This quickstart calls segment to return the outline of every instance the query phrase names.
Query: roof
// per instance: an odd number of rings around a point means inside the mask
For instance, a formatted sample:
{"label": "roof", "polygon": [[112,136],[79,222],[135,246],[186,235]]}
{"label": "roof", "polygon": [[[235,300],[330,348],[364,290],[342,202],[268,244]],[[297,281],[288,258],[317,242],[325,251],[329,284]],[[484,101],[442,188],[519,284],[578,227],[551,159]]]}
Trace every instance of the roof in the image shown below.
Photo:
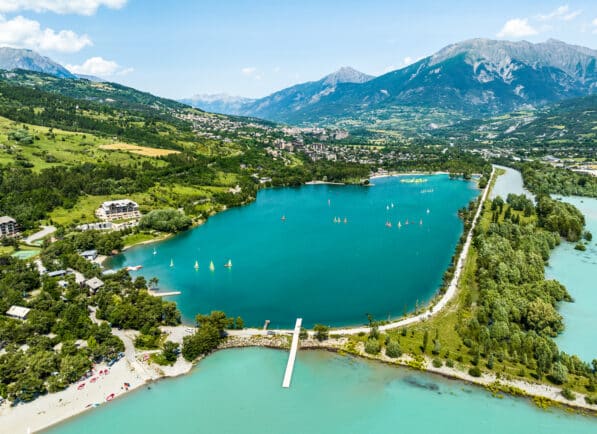
{"label": "roof", "polygon": [[97,256],[98,253],[97,250],[87,250],[80,253],[80,256]]}
{"label": "roof", "polygon": [[52,271],[47,273],[48,276],[51,277],[55,277],[62,276],[68,273],[67,272],[66,270],[55,270],[57,271]]}
{"label": "roof", "polygon": [[136,206],[138,206],[139,205],[135,202],[129,199],[122,199],[120,200],[106,201],[102,203],[102,207],[107,208],[111,206],[111,205],[120,206],[125,206],[132,203]]}
{"label": "roof", "polygon": [[99,279],[100,278],[94,277],[85,282],[86,285],[91,289],[95,290],[103,286],[104,284],[104,282]]}
{"label": "roof", "polygon": [[25,318],[30,311],[30,309],[25,307],[13,305],[9,309],[6,313],[8,315],[14,317],[21,318]]}
{"label": "roof", "polygon": [[7,223],[16,223],[16,220],[11,217],[7,216],[0,216],[0,224]]}

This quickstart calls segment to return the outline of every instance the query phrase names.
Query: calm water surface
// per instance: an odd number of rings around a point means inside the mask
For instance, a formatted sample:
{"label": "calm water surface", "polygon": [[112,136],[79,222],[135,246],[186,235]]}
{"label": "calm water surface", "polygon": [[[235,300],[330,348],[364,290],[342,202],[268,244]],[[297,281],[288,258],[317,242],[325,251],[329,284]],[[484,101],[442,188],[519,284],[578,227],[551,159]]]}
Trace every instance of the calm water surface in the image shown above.
{"label": "calm water surface", "polygon": [[575,244],[563,242],[553,251],[546,272],[546,277],[556,279],[565,285],[571,295],[575,299],[575,303],[561,303],[560,310],[565,322],[565,331],[555,340],[561,349],[570,354],[577,354],[584,360],[588,362],[597,357],[597,337],[595,333],[597,327],[597,199],[574,197],[565,197],[563,200],[574,205],[585,215],[586,227],[593,235],[593,240],[587,244],[587,249],[583,252],[574,249]]}
{"label": "calm water surface", "polygon": [[282,389],[281,384],[287,352],[254,348],[221,351],[201,362],[191,375],[155,384],[148,390],[144,390],[102,406],[72,421],[48,431],[52,434],[92,434],[137,433],[147,434],[180,433],[318,434],[381,433],[502,434],[562,434],[597,433],[597,419],[569,414],[559,410],[541,411],[528,401],[507,397],[500,399],[494,398],[483,389],[466,386],[462,383],[408,370],[317,351],[303,351],[298,354],[291,389]]}
{"label": "calm water surface", "polygon": [[[462,224],[456,212],[479,194],[475,183],[449,179],[447,175],[417,176],[428,181],[424,183],[401,183],[399,177],[375,179],[373,187],[321,185],[262,190],[254,203],[218,214],[201,226],[155,246],[139,246],[114,259],[110,265],[117,267],[140,264],[145,267],[139,272],[146,277],[159,277],[161,289],[180,290],[182,294],[174,298],[187,322],[197,313],[220,309],[233,316],[241,315],[247,325],[261,326],[267,318],[273,327],[291,327],[296,317],[303,317],[306,327],[319,322],[336,326],[365,323],[367,312],[379,319],[398,316],[413,308],[416,302],[425,303],[436,293],[462,231]],[[233,265],[230,269],[223,266],[230,258]],[[214,263],[214,271],[209,270],[210,261]],[[393,224],[391,228],[386,227],[387,220]],[[334,223],[335,218],[341,219],[342,223]],[[200,269],[193,269],[196,260]]]}

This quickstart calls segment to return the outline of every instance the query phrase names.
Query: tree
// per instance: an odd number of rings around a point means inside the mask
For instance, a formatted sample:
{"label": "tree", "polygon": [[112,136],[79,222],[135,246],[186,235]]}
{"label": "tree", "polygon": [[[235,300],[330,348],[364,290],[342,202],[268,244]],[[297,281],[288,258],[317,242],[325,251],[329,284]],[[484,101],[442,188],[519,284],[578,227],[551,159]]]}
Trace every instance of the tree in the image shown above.
{"label": "tree", "polygon": [[202,327],[206,325],[211,325],[215,327],[222,335],[225,329],[229,328],[231,325],[231,318],[227,318],[226,314],[222,311],[213,311],[208,315],[198,314],[196,317],[196,322],[198,327]]}
{"label": "tree", "polygon": [[422,352],[426,352],[427,347],[429,338],[429,333],[427,329],[425,329],[421,348]]}
{"label": "tree", "polygon": [[321,324],[317,324],[314,326],[315,338],[320,341],[327,340],[329,335],[329,327]]}
{"label": "tree", "polygon": [[167,361],[171,363],[177,362],[176,361],[178,357],[178,352],[179,344],[171,341],[166,341],[163,346],[162,355],[166,361]]}
{"label": "tree", "polygon": [[212,323],[209,322],[202,325],[194,335],[186,336],[183,339],[182,356],[188,361],[192,361],[202,355],[206,354],[216,348],[219,344],[221,340],[221,334],[219,329]]}
{"label": "tree", "polygon": [[558,361],[553,364],[551,373],[549,377],[554,383],[559,384],[563,384],[567,381],[568,369],[562,363]]}
{"label": "tree", "polygon": [[235,327],[237,330],[241,330],[245,327],[243,319],[239,316],[238,316],[235,321]]}

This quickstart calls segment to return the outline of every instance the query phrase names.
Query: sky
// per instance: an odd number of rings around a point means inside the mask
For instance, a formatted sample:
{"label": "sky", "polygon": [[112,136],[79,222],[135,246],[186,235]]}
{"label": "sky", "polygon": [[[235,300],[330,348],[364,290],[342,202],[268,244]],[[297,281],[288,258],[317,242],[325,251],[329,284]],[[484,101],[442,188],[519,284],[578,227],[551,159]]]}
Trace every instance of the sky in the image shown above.
{"label": "sky", "polygon": [[597,0],[560,1],[464,0],[446,2],[423,0],[403,1],[391,0],[121,0],[0,0],[0,46],[32,49],[52,58],[77,73],[95,75],[159,95],[176,99],[199,94],[224,93],[249,97],[260,97],[297,83],[316,80],[346,65],[372,75],[378,75],[403,67],[452,43],[478,37],[539,42],[552,38],[597,49]]}

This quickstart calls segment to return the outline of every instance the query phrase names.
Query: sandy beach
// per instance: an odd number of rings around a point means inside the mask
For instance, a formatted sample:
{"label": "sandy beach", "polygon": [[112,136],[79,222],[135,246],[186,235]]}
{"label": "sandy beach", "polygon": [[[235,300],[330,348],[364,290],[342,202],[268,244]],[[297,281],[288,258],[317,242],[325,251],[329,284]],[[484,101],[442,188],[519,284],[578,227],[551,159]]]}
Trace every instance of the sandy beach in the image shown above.
{"label": "sandy beach", "polygon": [[[114,330],[114,334],[120,337],[125,344],[125,356],[111,367],[101,364],[94,367],[92,377],[76,383],[62,391],[42,396],[32,402],[11,407],[7,401],[0,408],[0,434],[18,434],[39,431],[99,406],[108,405],[128,392],[145,386],[151,382],[162,378],[179,376],[189,372],[193,365],[181,358],[172,366],[162,366],[151,364],[146,360],[153,351],[135,351],[133,344],[135,331]],[[163,331],[168,334],[168,340],[181,343],[183,337],[194,330],[186,326],[164,327]]]}

